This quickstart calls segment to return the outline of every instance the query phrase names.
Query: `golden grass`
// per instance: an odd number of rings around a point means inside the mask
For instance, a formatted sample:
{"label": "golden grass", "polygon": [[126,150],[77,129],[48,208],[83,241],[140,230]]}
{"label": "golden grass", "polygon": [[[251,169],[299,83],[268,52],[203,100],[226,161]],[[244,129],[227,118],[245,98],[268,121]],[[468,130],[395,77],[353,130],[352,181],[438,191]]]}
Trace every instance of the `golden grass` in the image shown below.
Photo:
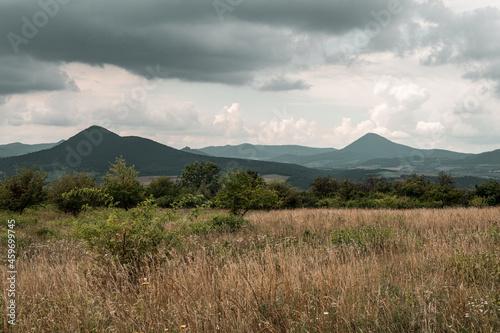
{"label": "golden grass", "polygon": [[[250,225],[239,232],[184,236],[181,244],[144,259],[137,276],[131,277],[126,268],[111,260],[89,251],[78,241],[59,237],[35,240],[23,247],[18,262],[18,317],[15,332],[166,332],[247,332],[500,332],[500,240],[500,208],[474,209],[459,209],[391,211],[387,210],[316,210],[311,209],[250,213]],[[352,232],[340,241],[332,242],[332,231],[341,229]],[[44,212],[39,225],[53,224],[56,217]],[[380,239],[366,232],[366,225],[376,231],[385,230]]]}

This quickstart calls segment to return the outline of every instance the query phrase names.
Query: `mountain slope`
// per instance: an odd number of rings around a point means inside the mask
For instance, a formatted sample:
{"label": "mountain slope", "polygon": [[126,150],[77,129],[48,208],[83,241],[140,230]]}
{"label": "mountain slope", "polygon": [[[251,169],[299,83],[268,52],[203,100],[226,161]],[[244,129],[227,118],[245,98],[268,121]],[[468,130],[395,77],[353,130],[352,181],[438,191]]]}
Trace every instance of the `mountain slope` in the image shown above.
{"label": "mountain slope", "polygon": [[29,144],[23,144],[18,142],[4,145],[0,145],[0,158],[6,157],[17,156],[39,151],[51,148],[61,143],[62,141],[56,143],[36,144],[31,145]]}
{"label": "mountain slope", "polygon": [[238,158],[271,161],[277,161],[283,156],[288,156],[288,155],[300,157],[301,156],[306,156],[335,151],[337,150],[333,148],[314,148],[297,145],[256,145],[245,143],[238,145],[213,146],[197,149],[195,150],[212,156],[234,158]]}
{"label": "mountain slope", "polygon": [[91,171],[103,176],[108,171],[110,163],[115,161],[116,157],[123,156],[129,165],[135,165],[136,170],[140,172],[140,176],[169,175],[179,175],[186,164],[198,161],[208,161],[218,164],[222,169],[237,168],[249,168],[257,171],[261,174],[277,174],[289,177],[288,181],[296,187],[307,188],[314,178],[324,173],[297,165],[230,158],[224,158],[194,154],[175,149],[151,140],[134,136],[122,137],[101,127],[93,126],[70,138],[66,141],[50,149],[16,157],[0,159],[0,172],[10,174],[15,171],[15,165],[28,165],[39,164],[45,171],[54,173],[64,169],[69,170]]}
{"label": "mountain slope", "polygon": [[290,162],[308,167],[319,168],[336,168],[343,167],[347,168],[372,166],[389,167],[396,167],[407,160],[412,160],[423,154],[427,159],[436,159],[459,160],[465,158],[468,154],[459,153],[443,150],[420,150],[404,145],[395,143],[381,136],[372,133],[368,133],[359,139],[344,148],[337,151],[321,154],[298,158],[289,159]]}

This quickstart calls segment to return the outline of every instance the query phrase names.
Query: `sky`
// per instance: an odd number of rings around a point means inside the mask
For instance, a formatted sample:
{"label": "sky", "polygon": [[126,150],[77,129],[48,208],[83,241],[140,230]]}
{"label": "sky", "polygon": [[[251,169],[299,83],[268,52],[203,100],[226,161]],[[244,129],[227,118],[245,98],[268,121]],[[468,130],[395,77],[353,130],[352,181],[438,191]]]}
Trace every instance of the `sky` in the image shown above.
{"label": "sky", "polygon": [[0,4],[0,145],[18,141],[29,144],[55,142],[67,138],[92,125],[102,126],[122,136],[133,135],[149,138],[176,148],[248,143],[272,145],[287,144],[341,148],[367,133],[377,133],[393,141],[417,148],[437,148],[476,153],[500,148],[500,38],[500,1],[476,0],[203,0],[3,0]]}

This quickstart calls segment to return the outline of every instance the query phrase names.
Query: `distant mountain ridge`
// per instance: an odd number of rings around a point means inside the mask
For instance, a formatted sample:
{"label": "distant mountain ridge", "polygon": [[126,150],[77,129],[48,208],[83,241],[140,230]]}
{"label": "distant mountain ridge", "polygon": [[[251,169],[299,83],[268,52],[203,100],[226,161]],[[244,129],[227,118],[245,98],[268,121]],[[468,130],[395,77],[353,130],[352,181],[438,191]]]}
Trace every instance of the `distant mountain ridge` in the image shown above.
{"label": "distant mountain ridge", "polygon": [[245,144],[234,146],[209,147],[198,149],[185,148],[179,150],[151,140],[134,136],[122,137],[102,127],[93,126],[48,149],[17,156],[0,158],[0,173],[9,174],[14,172],[16,166],[38,164],[53,175],[64,169],[86,170],[101,175],[105,174],[116,157],[123,156],[129,165],[135,165],[141,176],[179,176],[185,165],[197,161],[208,161],[218,164],[223,169],[239,167],[258,171],[262,175],[279,175],[287,179],[292,185],[306,189],[314,178],[329,174],[340,179],[347,177],[362,181],[363,175],[376,173],[389,177],[399,177],[413,173],[432,175],[437,175],[441,170],[459,177],[469,177],[468,184],[474,182],[473,178],[492,179],[500,179],[500,149],[479,154],[468,154],[439,149],[418,149],[396,143],[376,134],[370,133],[365,135],[342,149],[324,148],[314,148],[294,145],[270,146]]}
{"label": "distant mountain ridge", "polygon": [[218,164],[223,169],[227,169],[239,167],[244,169],[248,168],[257,171],[262,175],[277,175],[284,176],[292,185],[306,189],[315,177],[326,173],[296,165],[280,163],[199,155],[179,150],[148,139],[134,136],[122,137],[104,128],[97,126],[92,126],[54,147],[49,149],[14,157],[0,158],[0,172],[4,174],[13,174],[16,166],[37,164],[52,175],[64,170],[90,171],[102,176],[109,170],[110,163],[114,162],[117,157],[123,156],[128,165],[134,165],[141,176],[152,176],[165,175],[169,176],[180,175],[186,164],[198,161],[208,161]]}
{"label": "distant mountain ridge", "polygon": [[197,149],[190,149],[191,152],[197,152],[219,157],[224,157],[250,159],[268,161],[275,161],[283,156],[308,156],[323,153],[337,151],[333,148],[315,148],[297,145],[255,145],[247,143],[237,145],[213,146]]}
{"label": "distant mountain ridge", "polygon": [[18,142],[2,145],[0,145],[0,158],[7,157],[18,156],[38,151],[42,150],[49,149],[59,144],[65,140],[60,141],[56,143],[30,144],[25,144]]}

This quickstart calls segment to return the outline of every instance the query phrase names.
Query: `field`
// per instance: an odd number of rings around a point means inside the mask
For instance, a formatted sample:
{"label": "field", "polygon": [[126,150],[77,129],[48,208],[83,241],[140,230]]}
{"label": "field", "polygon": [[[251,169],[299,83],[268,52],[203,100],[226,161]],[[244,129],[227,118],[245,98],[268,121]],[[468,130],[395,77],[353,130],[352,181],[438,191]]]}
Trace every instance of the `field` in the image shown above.
{"label": "field", "polygon": [[[189,232],[189,224],[200,224],[219,212],[210,210],[193,213],[181,211],[164,222],[166,230],[177,231],[175,241],[161,247],[158,253],[142,257],[134,269],[86,246],[74,233],[74,217],[46,208],[27,211],[23,216],[0,213],[2,220],[16,218],[18,255],[17,260],[17,317],[14,332],[410,332],[500,332],[500,208],[425,210],[344,210],[308,209],[248,213],[249,223],[236,231]],[[5,222],[2,231],[2,254],[7,259]],[[2,309],[6,309],[6,293],[2,292]],[[6,320],[0,326],[2,332],[8,327]],[[87,216],[102,212],[83,212]]]}

